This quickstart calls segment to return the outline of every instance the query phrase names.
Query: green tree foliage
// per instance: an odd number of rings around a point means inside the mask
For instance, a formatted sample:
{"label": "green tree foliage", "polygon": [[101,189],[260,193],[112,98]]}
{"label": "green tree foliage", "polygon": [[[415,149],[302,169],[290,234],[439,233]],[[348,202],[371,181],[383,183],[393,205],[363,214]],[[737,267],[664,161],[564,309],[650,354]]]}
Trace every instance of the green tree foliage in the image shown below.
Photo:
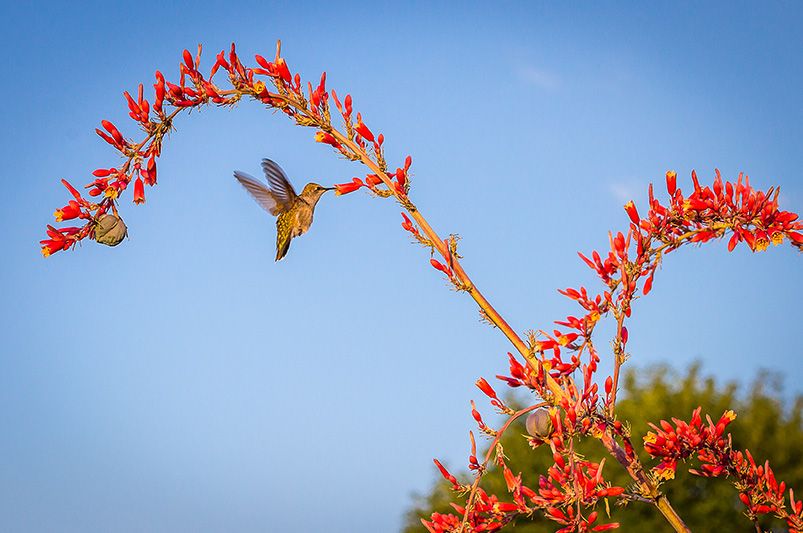
{"label": "green tree foliage", "polygon": [[[727,409],[733,409],[739,417],[728,428],[732,434],[734,447],[751,451],[758,462],[768,459],[777,477],[803,494],[803,396],[799,395],[793,399],[783,394],[780,377],[764,372],[758,375],[745,390],[733,383],[717,384],[714,378],[701,376],[699,364],[695,364],[684,374],[659,366],[640,373],[630,369],[623,382],[623,394],[616,408],[619,420],[630,422],[634,446],[641,450],[642,438],[649,429],[647,423],[675,417],[687,420],[698,405],[715,420]],[[696,532],[755,532],[755,526],[741,514],[744,509],[733,486],[725,479],[709,479],[691,475],[686,470],[697,462],[691,460],[686,469],[679,464],[676,478],[662,485],[672,504],[690,528]],[[525,432],[523,420],[518,427],[511,427],[502,440],[508,463],[514,471],[522,470],[524,483],[531,487],[538,487],[537,477],[552,464],[551,453],[546,445],[533,451],[522,436]],[[620,531],[657,533],[673,531],[652,505],[633,501],[623,509],[610,501],[609,511],[614,520],[621,523]],[[426,533],[419,519],[434,512],[453,512],[450,504],[456,496],[439,476],[430,493],[417,499],[407,516],[404,533]],[[530,520],[520,520],[508,528],[520,533],[554,532],[557,525],[537,514]],[[630,479],[620,465],[608,456],[603,473],[614,485],[630,487]],[[500,471],[492,471],[484,477],[482,488],[503,498],[507,493]],[[606,452],[596,440],[587,439],[576,448],[591,459],[606,457]],[[781,522],[770,518],[761,523],[763,530],[786,530]],[[652,466],[657,463],[641,452],[643,464]],[[468,480],[470,474],[464,473],[461,479]],[[459,469],[452,466],[453,473]]]}

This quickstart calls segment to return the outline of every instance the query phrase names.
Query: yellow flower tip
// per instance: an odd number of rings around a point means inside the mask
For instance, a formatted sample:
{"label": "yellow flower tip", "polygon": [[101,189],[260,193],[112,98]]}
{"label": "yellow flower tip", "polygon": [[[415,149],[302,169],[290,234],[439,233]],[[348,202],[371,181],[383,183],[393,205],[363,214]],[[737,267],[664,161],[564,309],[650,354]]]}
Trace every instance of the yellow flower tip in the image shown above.
{"label": "yellow flower tip", "polygon": [[774,232],[771,237],[772,245],[776,246],[782,243],[784,238],[784,237],[783,233],[779,232]]}
{"label": "yellow flower tip", "polygon": [[264,91],[266,87],[263,81],[258,81],[254,83],[253,87],[256,94],[260,94]]}
{"label": "yellow flower tip", "polygon": [[112,187],[105,188],[104,195],[109,198],[116,199],[118,196],[118,192],[116,188]]}
{"label": "yellow flower tip", "polygon": [[46,258],[50,256],[51,254],[49,247],[45,246],[44,245],[41,249],[42,256]]}
{"label": "yellow flower tip", "polygon": [[324,132],[320,131],[317,131],[315,135],[315,141],[318,142],[323,142],[324,138],[325,140],[325,136]]}
{"label": "yellow flower tip", "polygon": [[683,203],[683,207],[684,211],[689,210],[691,205],[689,200],[685,200]]}
{"label": "yellow flower tip", "polygon": [[53,214],[56,221],[57,222],[62,222],[63,217],[63,213],[61,209],[57,209]]}
{"label": "yellow flower tip", "polygon": [[755,251],[757,252],[761,252],[766,250],[770,244],[768,240],[763,238],[761,238],[756,240],[755,245]]}
{"label": "yellow flower tip", "polygon": [[733,421],[737,417],[736,413],[732,410],[727,410],[723,415],[723,417],[728,419],[729,421]]}
{"label": "yellow flower tip", "polygon": [[669,178],[676,178],[677,176],[677,175],[676,171],[671,170],[666,172],[666,176]]}
{"label": "yellow flower tip", "polygon": [[665,481],[670,480],[675,478],[675,473],[674,469],[664,467],[656,472],[656,476],[659,480],[663,480]]}
{"label": "yellow flower tip", "polygon": [[566,335],[562,335],[557,339],[560,345],[565,347],[566,346],[569,344],[569,340],[567,336]]}
{"label": "yellow flower tip", "polygon": [[644,443],[647,444],[652,444],[656,442],[656,434],[652,432],[648,432],[643,438]]}
{"label": "yellow flower tip", "polygon": [[589,319],[592,324],[598,322],[601,317],[600,313],[596,311],[594,311],[589,315]]}

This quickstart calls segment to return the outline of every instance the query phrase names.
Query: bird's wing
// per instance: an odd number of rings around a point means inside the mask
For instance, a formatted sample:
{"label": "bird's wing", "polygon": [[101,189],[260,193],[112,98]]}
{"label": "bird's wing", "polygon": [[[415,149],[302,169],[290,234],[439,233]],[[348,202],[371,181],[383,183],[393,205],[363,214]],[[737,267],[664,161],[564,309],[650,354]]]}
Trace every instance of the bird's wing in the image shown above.
{"label": "bird's wing", "polygon": [[261,165],[268,180],[270,188],[274,195],[277,201],[289,207],[293,202],[297,195],[294,189],[283,170],[274,162],[268,159],[263,159]]}
{"label": "bird's wing", "polygon": [[279,214],[283,207],[269,188],[248,174],[239,171],[235,171],[234,176],[240,183],[262,207],[270,213],[275,216]]}

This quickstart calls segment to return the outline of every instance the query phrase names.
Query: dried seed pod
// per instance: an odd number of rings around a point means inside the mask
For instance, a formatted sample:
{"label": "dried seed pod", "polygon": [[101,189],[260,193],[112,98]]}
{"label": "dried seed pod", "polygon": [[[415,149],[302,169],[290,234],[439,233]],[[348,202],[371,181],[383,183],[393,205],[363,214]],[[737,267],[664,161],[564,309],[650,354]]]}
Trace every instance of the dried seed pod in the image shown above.
{"label": "dried seed pod", "polygon": [[543,407],[542,407],[535,410],[528,415],[526,419],[526,429],[529,435],[537,438],[544,439],[548,438],[553,430],[552,420],[548,409]]}
{"label": "dried seed pod", "polygon": [[116,246],[127,236],[127,228],[122,219],[112,214],[106,214],[98,219],[94,229],[95,239],[97,242],[108,246]]}

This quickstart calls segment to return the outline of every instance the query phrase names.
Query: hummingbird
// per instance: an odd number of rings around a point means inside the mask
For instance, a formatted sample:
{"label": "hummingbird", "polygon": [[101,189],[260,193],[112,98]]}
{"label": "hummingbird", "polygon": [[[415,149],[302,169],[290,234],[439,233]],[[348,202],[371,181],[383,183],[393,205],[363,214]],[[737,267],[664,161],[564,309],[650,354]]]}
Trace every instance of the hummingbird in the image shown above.
{"label": "hummingbird", "polygon": [[311,182],[305,185],[300,195],[296,193],[292,185],[284,172],[278,164],[269,159],[263,159],[261,165],[268,181],[268,186],[246,173],[239,171],[234,171],[234,176],[252,197],[267,211],[272,215],[277,217],[277,251],[275,260],[279,262],[287,253],[292,239],[303,234],[308,231],[312,223],[315,206],[325,192],[334,189],[334,187],[324,187],[316,183]]}

